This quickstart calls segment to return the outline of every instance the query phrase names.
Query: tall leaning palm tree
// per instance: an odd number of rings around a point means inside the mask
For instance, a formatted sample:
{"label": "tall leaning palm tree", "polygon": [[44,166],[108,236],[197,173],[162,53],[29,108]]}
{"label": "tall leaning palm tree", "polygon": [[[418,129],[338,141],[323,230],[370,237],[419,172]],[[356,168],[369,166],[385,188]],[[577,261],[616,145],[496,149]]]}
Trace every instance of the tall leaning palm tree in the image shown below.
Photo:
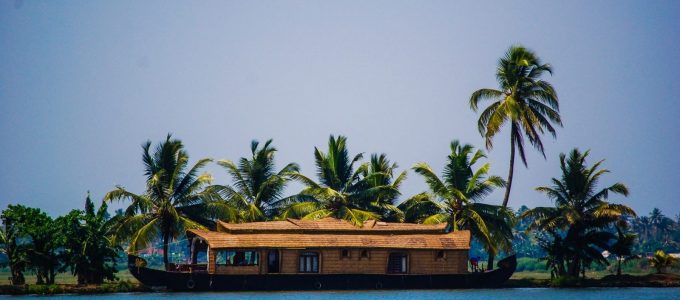
{"label": "tall leaning palm tree", "polygon": [[[504,187],[505,183],[501,177],[488,175],[490,164],[486,163],[476,170],[472,168],[480,159],[485,157],[483,151],[474,149],[470,144],[461,145],[458,141],[452,141],[451,146],[451,152],[441,178],[437,176],[430,166],[425,163],[418,163],[412,168],[415,172],[423,176],[431,191],[419,194],[403,202],[399,207],[405,211],[407,221],[414,222],[421,222],[426,224],[449,223],[453,230],[467,229],[471,231],[472,235],[483,243],[490,254],[496,254],[498,244],[506,250],[510,249],[512,237],[512,229],[513,213],[508,209],[500,206],[485,204],[480,202],[497,187]],[[490,255],[490,269],[493,265],[493,255]]]}
{"label": "tall leaning palm tree", "polygon": [[485,139],[487,149],[491,149],[493,145],[493,139],[500,130],[506,123],[510,123],[510,164],[506,190],[503,202],[503,208],[507,206],[512,185],[515,157],[515,150],[519,152],[522,162],[527,166],[524,143],[524,135],[528,138],[529,142],[545,157],[541,135],[546,131],[556,137],[556,131],[552,124],[562,126],[557,95],[552,85],[548,82],[540,79],[546,72],[552,74],[552,67],[548,64],[543,64],[535,53],[521,46],[512,46],[498,62],[496,77],[499,84],[499,89],[485,88],[475,91],[470,98],[470,108],[477,113],[479,107],[479,103],[485,100],[493,101],[480,115],[478,122],[478,130]]}
{"label": "tall leaning palm tree", "polygon": [[273,140],[269,139],[260,149],[258,141],[252,140],[251,145],[251,159],[242,157],[237,164],[228,160],[221,160],[217,163],[225,168],[234,181],[233,185],[215,186],[229,203],[240,211],[240,219],[247,222],[262,221],[275,217],[286,200],[282,194],[293,173],[299,172],[299,166],[294,163],[289,163],[279,171],[275,171],[274,155],[277,150],[271,144]]}
{"label": "tall leaning palm tree", "polygon": [[537,187],[536,190],[545,194],[554,201],[555,207],[537,207],[525,212],[522,217],[533,221],[526,230],[536,230],[544,232],[562,232],[564,248],[566,252],[567,275],[577,277],[580,271],[591,261],[607,264],[607,260],[602,255],[600,249],[605,249],[609,247],[608,241],[615,239],[614,235],[607,230],[612,225],[623,222],[626,216],[635,216],[635,212],[629,207],[625,205],[606,202],[610,193],[628,195],[628,189],[623,183],[616,183],[603,189],[598,190],[597,185],[602,175],[610,172],[605,169],[599,169],[604,160],[598,161],[590,167],[586,167],[586,161],[589,151],[581,152],[577,149],[573,149],[568,155],[560,154],[560,166],[562,173],[561,179],[552,178],[552,186]]}
{"label": "tall leaning palm tree", "polygon": [[290,204],[281,214],[281,218],[319,219],[329,217],[347,220],[357,226],[362,226],[367,219],[381,219],[378,210],[373,203],[380,199],[387,199],[399,194],[394,185],[374,184],[370,183],[383,173],[375,172],[364,176],[368,171],[368,165],[362,164],[355,171],[354,167],[357,162],[362,159],[363,154],[357,154],[351,160],[346,145],[346,139],[343,135],[336,138],[331,134],[328,145],[328,151],[325,153],[315,147],[315,161],[317,168],[317,175],[319,183],[299,173],[292,176],[307,186],[296,197],[298,202]]}
{"label": "tall leaning palm tree", "polygon": [[160,237],[163,244],[163,259],[166,270],[169,266],[168,255],[168,246],[171,241],[180,237],[188,229],[196,228],[205,229],[213,225],[213,218],[230,219],[236,218],[236,212],[231,206],[220,200],[219,196],[215,189],[210,186],[213,177],[207,173],[199,174],[200,169],[209,163],[212,159],[202,159],[188,169],[189,157],[183,146],[182,142],[168,135],[165,141],[158,144],[155,149],[151,152],[151,142],[147,141],[143,146],[143,158],[146,181],[146,190],[141,194],[135,194],[120,186],[105,195],[104,201],[127,200],[131,202],[122,216],[118,217],[113,229],[115,243],[129,242],[129,253],[141,248],[145,248]]}

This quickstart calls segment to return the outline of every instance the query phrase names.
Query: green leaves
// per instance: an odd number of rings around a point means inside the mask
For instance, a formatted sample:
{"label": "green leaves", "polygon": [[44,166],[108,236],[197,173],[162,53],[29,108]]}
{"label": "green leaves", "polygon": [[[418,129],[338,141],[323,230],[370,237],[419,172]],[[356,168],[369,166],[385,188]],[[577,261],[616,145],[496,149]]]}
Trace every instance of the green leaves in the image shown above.
{"label": "green leaves", "polygon": [[453,141],[450,148],[451,152],[444,170],[442,178],[438,177],[429,165],[425,163],[418,163],[413,166],[413,170],[424,178],[431,192],[415,195],[398,206],[405,212],[405,220],[413,222],[421,222],[426,224],[449,223],[454,230],[466,229],[471,231],[472,235],[484,243],[488,251],[495,253],[498,244],[509,250],[512,237],[512,232],[511,228],[513,220],[512,213],[508,210],[499,206],[477,203],[498,187],[502,187],[506,184],[500,177],[488,175],[490,164],[484,164],[474,172],[473,165],[486,155],[480,150],[476,151],[471,145]]}
{"label": "green leaves", "polygon": [[661,273],[667,268],[677,263],[678,259],[666,253],[662,250],[655,251],[654,257],[649,258],[649,262],[652,267],[657,269],[657,273]]}
{"label": "green leaves", "polygon": [[115,280],[116,260],[120,247],[113,241],[108,238],[112,224],[106,211],[108,206],[104,203],[96,210],[88,192],[84,211],[73,210],[67,215],[57,218],[56,222],[60,238],[60,245],[63,250],[59,255],[62,262],[61,272],[69,268],[72,274],[78,277],[78,284],[101,283],[105,280]]}
{"label": "green leaves", "polygon": [[511,145],[513,149],[510,160],[514,160],[514,151],[516,147],[525,166],[527,165],[523,142],[523,136],[527,137],[534,148],[545,156],[543,145],[541,139],[544,130],[550,132],[555,138],[556,134],[553,124],[563,126],[559,112],[559,102],[554,87],[549,83],[539,79],[545,72],[552,74],[552,67],[548,64],[543,64],[535,53],[521,46],[517,45],[509,48],[503,57],[498,61],[496,77],[500,86],[499,90],[486,88],[473,92],[470,98],[470,108],[477,113],[479,102],[486,100],[494,101],[479,115],[478,126],[479,133],[485,138],[486,149],[491,149],[493,145],[493,139],[506,123],[511,123]]}
{"label": "green leaves", "polygon": [[[535,189],[544,194],[554,201],[556,207],[539,207],[527,211],[521,216],[532,221],[527,230],[552,232],[554,236],[553,243],[558,243],[568,250],[560,253],[560,260],[563,265],[567,259],[571,261],[567,269],[570,276],[578,276],[581,266],[590,262],[609,263],[601,256],[601,249],[610,249],[609,241],[617,238],[606,230],[609,226],[616,225],[625,221],[624,217],[635,216],[635,212],[629,207],[625,205],[606,202],[609,192],[628,195],[628,190],[625,185],[618,183],[597,191],[597,184],[600,176],[609,172],[605,169],[599,169],[603,161],[598,161],[589,168],[585,163],[590,151],[581,152],[577,149],[573,149],[569,154],[560,154],[561,178],[552,178],[552,186],[539,187]],[[623,254],[622,245],[617,245],[613,250]],[[619,231],[619,239],[623,243],[623,236]],[[546,247],[556,251],[557,247]]]}
{"label": "green leaves", "polygon": [[[159,237],[163,237],[163,242],[166,246],[170,239],[183,235],[186,228],[205,228],[213,225],[213,217],[223,217],[228,220],[233,220],[236,215],[235,211],[220,201],[219,188],[210,187],[213,177],[207,173],[200,173],[200,170],[213,160],[204,158],[196,162],[193,166],[189,167],[189,157],[184,148],[182,142],[168,135],[165,141],[158,144],[152,152],[150,140],[144,144],[142,158],[145,167],[146,189],[141,195],[133,193],[120,186],[106,194],[104,198],[107,202],[114,201],[129,200],[130,204],[123,215],[115,217],[112,231],[114,236],[113,241],[117,243],[130,242],[129,252],[148,246]],[[167,253],[164,253],[164,263],[168,265]]]}
{"label": "green leaves", "polygon": [[282,209],[282,194],[287,184],[294,179],[299,179],[303,175],[298,175],[299,166],[291,162],[278,172],[275,172],[274,154],[276,150],[271,144],[273,140],[268,140],[260,149],[259,142],[252,140],[251,145],[252,158],[241,158],[238,165],[228,160],[221,160],[217,163],[226,169],[233,180],[233,187],[227,185],[217,187],[226,203],[232,206],[238,210],[238,217],[232,220],[241,222],[262,221],[272,218],[280,213]]}
{"label": "green leaves", "polygon": [[399,186],[406,177],[406,171],[394,178],[394,171],[398,165],[390,163],[385,154],[373,154],[369,162],[361,164],[355,169],[355,165],[362,159],[363,155],[359,154],[350,159],[349,152],[346,147],[346,138],[342,136],[336,137],[331,135],[328,144],[328,150],[324,152],[315,147],[314,153],[319,183],[297,172],[288,174],[289,177],[302,183],[307,186],[297,196],[291,197],[287,208],[280,214],[279,218],[288,218],[317,219],[327,217],[332,217],[346,220],[360,227],[368,219],[404,220],[404,213],[393,203],[399,194]]}

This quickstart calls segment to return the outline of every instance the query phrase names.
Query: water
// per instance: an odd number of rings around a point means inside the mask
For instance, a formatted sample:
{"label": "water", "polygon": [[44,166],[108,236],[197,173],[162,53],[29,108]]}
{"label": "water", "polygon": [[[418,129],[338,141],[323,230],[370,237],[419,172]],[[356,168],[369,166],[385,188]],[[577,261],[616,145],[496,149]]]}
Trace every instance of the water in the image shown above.
{"label": "water", "polygon": [[680,288],[593,288],[571,289],[524,288],[516,289],[470,290],[420,290],[398,291],[344,291],[310,292],[250,292],[190,293],[132,293],[93,295],[21,296],[4,296],[12,299],[29,298],[52,299],[67,299],[72,298],[105,300],[136,299],[164,299],[171,298],[199,300],[226,299],[275,299],[279,300],[318,299],[376,300],[399,299],[407,300],[422,299],[433,300],[444,299],[448,300],[465,299],[491,299],[495,300],[514,299],[535,300],[539,299],[562,300],[572,299],[583,300],[591,299],[602,300],[612,299],[616,300],[639,299],[680,299]]}

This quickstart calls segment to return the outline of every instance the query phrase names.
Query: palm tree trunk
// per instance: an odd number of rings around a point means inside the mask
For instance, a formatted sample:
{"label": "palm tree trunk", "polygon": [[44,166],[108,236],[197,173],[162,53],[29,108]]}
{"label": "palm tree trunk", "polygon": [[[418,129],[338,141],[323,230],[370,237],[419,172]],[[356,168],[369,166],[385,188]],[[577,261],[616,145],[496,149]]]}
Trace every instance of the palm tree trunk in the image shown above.
{"label": "palm tree trunk", "polygon": [[167,232],[163,234],[163,257],[164,267],[166,271],[169,269],[168,252],[168,243],[169,235]]}
{"label": "palm tree trunk", "polygon": [[489,270],[493,270],[494,268],[494,261],[495,253],[489,251],[489,255],[487,263],[487,269]]}
{"label": "palm tree trunk", "polygon": [[618,264],[617,269],[617,276],[620,276],[621,274],[621,258],[617,257]]}
{"label": "palm tree trunk", "polygon": [[508,176],[506,189],[503,202],[502,205],[503,208],[506,208],[509,200],[509,197],[512,185],[513,175],[514,170],[515,152],[515,140],[514,136],[511,131],[511,150],[510,159],[509,172]]}
{"label": "palm tree trunk", "polygon": [[[507,206],[511,189],[514,170],[515,150],[515,141],[514,136],[512,133],[515,130],[511,130],[511,151],[510,160],[509,171],[506,189],[502,206],[503,208],[507,208]],[[489,252],[489,256],[487,264],[487,268],[492,271],[494,261],[495,253]]]}

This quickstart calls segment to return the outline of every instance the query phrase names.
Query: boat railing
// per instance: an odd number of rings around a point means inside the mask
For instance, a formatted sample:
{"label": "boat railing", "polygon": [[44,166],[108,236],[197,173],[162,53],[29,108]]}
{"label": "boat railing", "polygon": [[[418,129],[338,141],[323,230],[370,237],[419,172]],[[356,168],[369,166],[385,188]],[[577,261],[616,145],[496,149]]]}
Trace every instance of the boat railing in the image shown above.
{"label": "boat railing", "polygon": [[178,264],[170,263],[169,266],[168,271],[172,272],[193,273],[203,273],[207,272],[208,266],[208,265],[204,263],[202,264]]}

